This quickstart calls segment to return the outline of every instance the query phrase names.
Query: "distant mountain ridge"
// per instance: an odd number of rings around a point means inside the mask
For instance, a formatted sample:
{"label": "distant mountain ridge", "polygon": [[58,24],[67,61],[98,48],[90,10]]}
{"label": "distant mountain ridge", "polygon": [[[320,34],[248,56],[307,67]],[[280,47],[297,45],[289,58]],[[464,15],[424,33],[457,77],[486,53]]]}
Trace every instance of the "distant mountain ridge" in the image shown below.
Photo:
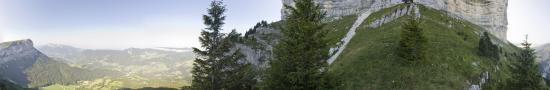
{"label": "distant mountain ridge", "polygon": [[544,45],[543,45],[535,47],[538,58],[539,63],[539,67],[541,74],[546,80],[548,83],[550,80],[549,81],[550,71],[550,44],[546,44]]}
{"label": "distant mountain ridge", "polygon": [[550,60],[550,44],[546,44],[539,46],[535,47],[535,49],[540,59],[540,61],[546,61]]}
{"label": "distant mountain ridge", "polygon": [[70,66],[66,64],[53,59],[47,56],[39,51],[33,47],[33,42],[29,39],[24,40],[15,41],[0,43],[0,76],[4,76],[0,79],[5,79],[9,81],[12,81],[16,84],[25,87],[36,87],[48,85],[54,83],[70,83],[75,82],[79,80],[84,80],[99,77],[102,75],[100,74],[92,74],[90,71]]}
{"label": "distant mountain ridge", "polygon": [[80,89],[106,89],[129,88],[156,87],[168,87],[177,88],[183,85],[190,85],[187,82],[191,77],[189,73],[192,66],[192,62],[194,55],[190,48],[170,48],[166,47],[152,48],[132,48],[121,50],[102,50],[82,49],[66,45],[52,44],[45,45],[35,48],[31,39],[22,40],[0,43],[0,80],[4,83],[13,83],[22,87],[35,88],[39,88],[52,85],[76,85]]}
{"label": "distant mountain ridge", "polygon": [[[72,65],[91,70],[112,70],[120,73],[123,75],[108,75],[110,78],[104,78],[102,79],[118,80],[125,83],[124,88],[160,87],[170,87],[175,88],[191,83],[187,83],[191,77],[190,73],[194,57],[194,54],[190,48],[172,48],[168,47],[146,48],[131,48],[120,50],[98,49],[87,49],[72,47],[74,46],[55,44],[49,44],[47,45],[38,46],[38,50],[42,51],[45,54],[53,58],[57,58]],[[154,82],[159,82],[172,83],[174,84],[150,84]],[[133,83],[131,84],[126,84],[127,83]]]}

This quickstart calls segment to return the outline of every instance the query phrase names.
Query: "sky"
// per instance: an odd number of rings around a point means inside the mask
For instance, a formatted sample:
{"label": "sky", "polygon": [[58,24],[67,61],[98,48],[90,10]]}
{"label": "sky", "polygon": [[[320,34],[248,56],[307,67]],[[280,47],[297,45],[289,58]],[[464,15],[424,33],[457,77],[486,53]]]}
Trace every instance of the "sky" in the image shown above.
{"label": "sky", "polygon": [[[198,38],[202,29],[205,28],[202,19],[202,15],[207,13],[206,11],[209,6],[211,0],[0,0],[0,42],[24,39],[32,39],[36,46],[47,44],[60,44],[69,45],[81,48],[96,49],[119,49],[132,48],[173,47],[195,47],[199,46]],[[244,32],[255,25],[259,21],[264,20],[271,22],[280,20],[280,9],[282,5],[280,0],[225,0],[227,10],[224,31],[228,32],[235,28],[239,32]]]}
{"label": "sky", "polygon": [[[201,30],[205,27],[201,18],[206,11],[211,0],[0,0],[0,42],[24,39],[31,39],[35,42],[35,46],[53,43],[69,45],[81,48],[96,49],[119,49],[132,48],[173,47],[195,47],[199,46],[198,38]],[[528,40],[536,45],[550,43],[550,30],[550,11],[544,9],[550,8],[550,0],[509,0],[508,15],[509,24],[508,35],[508,40],[513,43],[519,43],[524,39],[526,34],[530,35]],[[226,32],[235,29],[239,32],[243,33],[259,21],[264,20],[271,22],[280,20],[280,10],[282,6],[281,0],[224,0],[228,10],[226,13],[227,19],[224,28]]]}
{"label": "sky", "polygon": [[513,43],[520,43],[525,39],[525,35],[528,35],[528,41],[533,43],[535,46],[550,43],[550,9],[550,0],[509,0],[508,15],[508,23],[509,21],[508,30],[508,40]]}

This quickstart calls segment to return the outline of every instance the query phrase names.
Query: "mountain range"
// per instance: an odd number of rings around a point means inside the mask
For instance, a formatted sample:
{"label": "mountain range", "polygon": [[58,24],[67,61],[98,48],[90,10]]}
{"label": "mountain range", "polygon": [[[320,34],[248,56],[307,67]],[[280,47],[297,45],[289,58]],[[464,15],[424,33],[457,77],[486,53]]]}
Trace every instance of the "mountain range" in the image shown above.
{"label": "mountain range", "polygon": [[22,87],[33,88],[47,88],[50,86],[60,87],[61,86],[71,86],[77,89],[101,89],[132,88],[155,87],[165,87],[178,88],[185,85],[189,85],[191,64],[194,56],[190,48],[132,48],[121,50],[96,50],[76,48],[71,46],[54,44],[42,45],[35,49],[32,41],[28,39],[19,41],[5,42],[0,44],[0,72],[1,79],[14,83]]}

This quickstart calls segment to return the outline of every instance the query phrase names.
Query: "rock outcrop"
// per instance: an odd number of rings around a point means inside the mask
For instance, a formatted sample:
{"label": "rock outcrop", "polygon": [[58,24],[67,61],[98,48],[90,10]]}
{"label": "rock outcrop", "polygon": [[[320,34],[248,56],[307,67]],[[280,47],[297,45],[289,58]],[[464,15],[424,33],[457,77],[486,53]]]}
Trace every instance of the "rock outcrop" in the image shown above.
{"label": "rock outcrop", "polygon": [[245,39],[244,41],[240,43],[236,43],[234,48],[232,49],[234,50],[239,49],[241,53],[245,55],[246,57],[245,59],[252,64],[257,67],[264,68],[268,66],[268,60],[272,59],[273,53],[273,47],[274,47],[281,36],[281,32],[271,26],[263,26],[261,27],[257,27],[252,29],[253,33],[251,33],[247,35],[245,35]]}
{"label": "rock outcrop", "polygon": [[41,53],[33,47],[33,45],[32,41],[27,39],[27,40],[14,41],[10,42],[0,43],[0,74],[2,77],[0,79],[5,79],[9,81],[13,81],[14,83],[19,85],[22,86],[27,86],[28,83],[30,83],[26,76],[28,76],[24,71],[28,70],[28,68],[30,68],[40,59],[44,60],[49,58],[47,56]]}
{"label": "rock outcrop", "polygon": [[418,5],[413,4],[413,5],[408,6],[398,9],[387,15],[383,16],[383,18],[376,19],[376,20],[369,24],[368,28],[376,28],[382,25],[390,22],[394,20],[399,18],[400,17],[407,15],[412,15],[416,17],[420,17],[421,15],[417,6]]}
{"label": "rock outcrop", "polygon": [[[413,2],[420,4],[439,10],[447,11],[450,16],[451,16],[469,21],[484,28],[497,37],[502,40],[507,41],[506,37],[507,25],[508,25],[507,18],[507,6],[508,0],[416,0]],[[398,4],[403,3],[402,0],[316,0],[316,2],[320,4],[324,11],[326,11],[328,17],[337,17],[351,15],[356,15],[366,11],[370,9],[377,9]],[[293,5],[293,0],[283,0],[283,4],[288,5]],[[282,10],[283,18],[287,15],[286,10]]]}
{"label": "rock outcrop", "polygon": [[32,40],[26,39],[28,40],[23,40],[8,42],[0,43],[0,80],[6,80],[23,87],[27,87],[34,88],[42,86],[49,85],[55,83],[68,83],[75,82],[79,80],[85,80],[93,78],[104,77],[100,75],[92,72],[88,70],[84,70],[79,68],[72,67],[67,64],[51,58],[34,48]]}

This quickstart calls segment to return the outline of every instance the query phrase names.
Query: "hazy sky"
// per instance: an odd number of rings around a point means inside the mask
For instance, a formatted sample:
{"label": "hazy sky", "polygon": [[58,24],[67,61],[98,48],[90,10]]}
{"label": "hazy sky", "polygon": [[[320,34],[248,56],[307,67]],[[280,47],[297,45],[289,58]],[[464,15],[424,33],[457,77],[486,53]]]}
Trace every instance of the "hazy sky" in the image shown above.
{"label": "hazy sky", "polygon": [[508,15],[509,24],[508,28],[508,40],[513,43],[520,43],[525,39],[525,35],[529,35],[529,41],[534,43],[535,45],[539,45],[547,43],[550,43],[550,0],[509,0]]}
{"label": "hazy sky", "polygon": [[[0,40],[9,41],[30,38],[38,45],[52,43],[70,45],[83,48],[100,49],[120,49],[132,47],[144,48],[151,47],[190,47],[199,45],[198,39],[200,32],[204,27],[202,19],[202,15],[206,13],[210,0],[0,0]],[[266,20],[270,22],[280,20],[280,10],[282,3],[280,0],[225,0],[227,5],[225,32],[236,28],[240,32],[244,32],[261,20]]]}
{"label": "hazy sky", "polygon": [[[0,0],[0,41],[7,41],[31,38],[38,45],[50,43],[65,44],[82,48],[99,49],[122,49],[132,47],[144,48],[151,47],[187,47],[198,46],[198,37],[201,29],[204,28],[201,18],[211,0]],[[529,34],[530,40],[536,44],[550,43],[550,21],[550,10],[544,10],[550,8],[550,0],[509,0],[508,15],[509,25],[508,38],[512,43],[517,43],[523,40],[525,34]],[[274,21],[278,21],[280,17],[281,0],[225,0],[228,9],[225,30],[228,31],[235,29],[242,33],[247,30],[260,20]]]}

